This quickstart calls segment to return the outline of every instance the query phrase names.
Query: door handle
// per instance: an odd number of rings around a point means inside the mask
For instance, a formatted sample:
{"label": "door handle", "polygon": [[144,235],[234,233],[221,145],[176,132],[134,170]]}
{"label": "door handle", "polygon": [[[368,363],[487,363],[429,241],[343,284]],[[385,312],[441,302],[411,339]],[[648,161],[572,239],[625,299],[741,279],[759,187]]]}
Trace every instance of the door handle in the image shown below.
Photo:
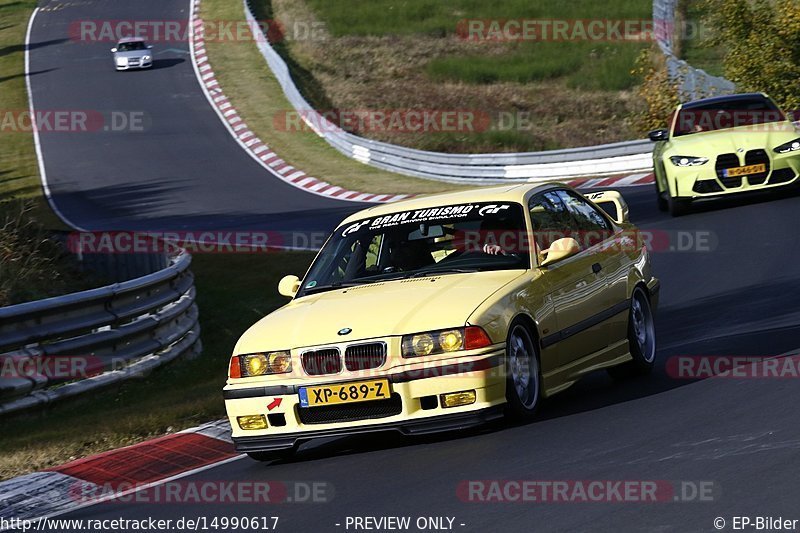
{"label": "door handle", "polygon": [[602,267],[600,263],[595,263],[592,265],[592,269],[593,273],[598,274],[602,269]]}

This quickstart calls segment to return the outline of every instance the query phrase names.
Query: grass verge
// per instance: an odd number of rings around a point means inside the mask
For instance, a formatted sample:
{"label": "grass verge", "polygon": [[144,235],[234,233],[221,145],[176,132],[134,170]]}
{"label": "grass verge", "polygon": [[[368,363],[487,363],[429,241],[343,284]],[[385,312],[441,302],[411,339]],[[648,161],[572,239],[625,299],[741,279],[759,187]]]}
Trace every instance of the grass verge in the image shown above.
{"label": "grass verge", "polygon": [[[274,124],[293,110],[291,105],[285,98],[281,88],[264,61],[254,42],[245,39],[241,41],[208,42],[206,46],[212,66],[223,90],[251,129],[283,159],[308,174],[342,187],[365,192],[382,193],[430,193],[458,189],[455,185],[403,176],[364,165],[342,155],[311,131],[279,131]],[[237,0],[202,0],[201,15],[206,20],[245,21],[242,3]],[[289,64],[295,75],[304,76],[296,64]],[[259,13],[259,19],[270,18],[268,13]]]}
{"label": "grass verge", "polygon": [[61,464],[67,461],[131,444],[221,418],[225,415],[221,391],[225,381],[229,356],[238,337],[254,322],[286,302],[276,289],[279,278],[288,273],[304,274],[314,254],[288,252],[277,254],[227,255],[195,255],[192,267],[196,280],[204,351],[197,359],[174,362],[141,379],[129,381],[119,386],[58,404],[44,411],[27,413],[2,420],[3,437],[0,443],[0,480]]}
{"label": "grass verge", "polygon": [[[389,110],[403,112],[411,110],[469,110],[482,117],[480,128],[443,132],[434,127],[414,133],[392,125],[353,129],[356,133],[367,138],[420,149],[456,153],[526,152],[609,143],[637,138],[633,122],[643,106],[633,93],[637,79],[629,74],[646,43],[639,40],[615,40],[614,27],[636,32],[651,16],[652,4],[646,0],[617,0],[604,4],[583,0],[573,2],[508,0],[501,5],[471,0],[436,1],[422,0],[361,2],[354,0],[253,0],[259,18],[276,19],[286,31],[286,37],[275,44],[275,49],[294,66],[294,79],[309,102],[319,110]],[[547,22],[576,29],[564,39],[545,29],[522,41],[493,40],[489,28],[520,19],[548,26]],[[595,19],[606,20],[610,38],[593,38],[579,30]],[[310,27],[316,30],[310,35],[292,29]],[[482,28],[469,38],[473,21]]]}
{"label": "grass verge", "polygon": [[36,0],[24,0],[16,1],[4,0],[0,4],[0,114],[0,197],[0,201],[20,202],[32,207],[28,214],[48,229],[68,229],[50,209],[42,193],[35,151],[31,132],[19,129],[19,116],[29,110],[25,74],[25,37],[29,18],[37,4]]}

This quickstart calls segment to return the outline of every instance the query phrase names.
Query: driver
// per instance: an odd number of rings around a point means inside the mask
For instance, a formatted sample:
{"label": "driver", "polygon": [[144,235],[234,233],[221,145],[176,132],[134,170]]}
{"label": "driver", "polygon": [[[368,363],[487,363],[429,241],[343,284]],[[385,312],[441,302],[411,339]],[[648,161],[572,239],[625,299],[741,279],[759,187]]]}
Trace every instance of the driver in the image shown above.
{"label": "driver", "polygon": [[404,240],[398,240],[392,245],[390,253],[390,264],[399,270],[406,272],[416,270],[430,265],[434,263],[433,258],[427,245],[425,240],[416,240],[412,241]]}

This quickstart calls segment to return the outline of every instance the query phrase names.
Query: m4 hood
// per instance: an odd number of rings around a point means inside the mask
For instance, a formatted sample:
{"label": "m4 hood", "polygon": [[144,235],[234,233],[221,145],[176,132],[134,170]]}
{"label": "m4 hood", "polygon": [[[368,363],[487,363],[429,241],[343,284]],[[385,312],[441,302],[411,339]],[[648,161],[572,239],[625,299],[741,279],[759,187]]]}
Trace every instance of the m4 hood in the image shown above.
{"label": "m4 hood", "polygon": [[[417,332],[463,326],[470,315],[480,304],[505,285],[524,273],[520,270],[444,275],[368,284],[306,296],[293,301],[262,319],[245,332],[236,345],[235,354],[288,349],[407,334]],[[341,336],[337,333],[346,327],[353,331],[346,336]]]}
{"label": "m4 hood", "polygon": [[791,123],[787,122],[734,128],[710,132],[690,134],[672,139],[670,155],[692,156],[713,158],[722,153],[736,153],[738,149],[748,150],[760,148],[770,152],[776,147],[784,143],[800,137],[800,134]]}

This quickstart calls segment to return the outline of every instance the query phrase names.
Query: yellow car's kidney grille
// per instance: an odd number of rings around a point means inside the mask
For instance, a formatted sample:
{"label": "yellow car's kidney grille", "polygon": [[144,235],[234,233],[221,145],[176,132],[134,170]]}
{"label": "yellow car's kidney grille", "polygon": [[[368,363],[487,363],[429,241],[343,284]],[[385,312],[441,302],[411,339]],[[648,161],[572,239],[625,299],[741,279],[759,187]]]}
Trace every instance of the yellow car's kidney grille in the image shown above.
{"label": "yellow car's kidney grille", "polygon": [[352,345],[347,347],[345,353],[345,367],[350,371],[356,371],[370,369],[379,367],[384,363],[386,356],[386,345],[383,343],[369,343],[371,344]]}
{"label": "yellow car's kidney grille", "polygon": [[726,153],[724,154],[720,154],[717,158],[715,168],[717,175],[722,184],[727,188],[736,188],[742,186],[742,176],[735,176],[727,177],[723,174],[725,169],[734,168],[741,166],[739,158],[736,153]]}
{"label": "yellow car's kidney grille", "polygon": [[764,164],[766,171],[761,173],[748,175],[748,183],[752,185],[757,184],[763,184],[766,180],[771,168],[769,157],[764,149],[755,149],[747,152],[745,159],[745,165],[749,165]]}
{"label": "yellow car's kidney grille", "polygon": [[349,404],[338,404],[297,409],[301,424],[318,424],[343,422],[381,418],[398,415],[402,412],[402,401],[399,395],[395,393],[388,399],[361,402]]}
{"label": "yellow car's kidney grille", "polygon": [[335,374],[340,372],[342,368],[341,363],[341,359],[339,350],[335,348],[305,352],[301,356],[302,364],[305,371],[308,375],[312,375]]}

